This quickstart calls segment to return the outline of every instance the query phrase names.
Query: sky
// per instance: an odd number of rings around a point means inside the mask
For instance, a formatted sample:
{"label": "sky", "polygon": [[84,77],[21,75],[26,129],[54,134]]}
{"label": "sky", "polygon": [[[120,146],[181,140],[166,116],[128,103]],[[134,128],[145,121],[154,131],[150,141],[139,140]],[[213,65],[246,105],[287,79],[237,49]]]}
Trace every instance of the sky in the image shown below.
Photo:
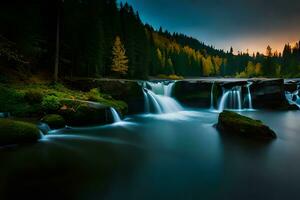
{"label": "sky", "polygon": [[249,53],[258,52],[265,53],[265,49],[269,44],[275,52],[275,50],[282,51],[284,44],[289,43],[293,44],[300,40],[300,0],[119,0],[119,2],[127,2],[133,6],[139,13],[143,22],[148,23],[157,29],[161,26],[171,32],[179,32],[193,37],[209,45],[212,45],[219,49],[229,50],[232,45],[235,53],[239,51],[246,52],[249,48]]}

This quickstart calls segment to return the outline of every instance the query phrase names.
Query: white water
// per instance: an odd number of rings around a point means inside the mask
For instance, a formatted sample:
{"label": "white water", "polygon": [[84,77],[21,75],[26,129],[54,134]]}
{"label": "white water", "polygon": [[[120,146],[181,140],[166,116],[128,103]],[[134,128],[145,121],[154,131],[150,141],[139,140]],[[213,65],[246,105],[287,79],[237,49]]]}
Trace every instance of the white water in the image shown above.
{"label": "white water", "polygon": [[111,109],[110,107],[111,113],[113,117],[114,123],[121,122],[122,121],[119,114],[118,113],[115,109],[111,107]]}
{"label": "white water", "polygon": [[236,86],[231,89],[226,91],[223,87],[223,94],[221,100],[219,104],[218,111],[221,112],[226,109],[241,110],[242,110],[241,95],[241,88],[240,86]]}
{"label": "white water", "polygon": [[211,90],[211,100],[210,105],[211,105],[210,109],[213,110],[214,110],[214,90],[215,82],[213,82]]}
{"label": "white water", "polygon": [[49,131],[50,133],[51,129],[48,125],[48,124],[40,122],[40,123],[37,124],[37,126],[39,129],[42,135],[44,135],[48,134]]}
{"label": "white water", "polygon": [[145,108],[146,112],[150,112],[151,110],[151,105],[153,109],[154,108],[155,113],[159,114],[166,113],[178,112],[183,110],[182,106],[173,98],[171,97],[172,95],[173,90],[175,82],[159,82],[155,83],[151,82],[144,82],[143,85],[143,91],[145,99]]}
{"label": "white water", "polygon": [[251,82],[247,84],[248,99],[249,109],[253,109],[252,98],[250,87],[252,84]]}
{"label": "white water", "polygon": [[300,103],[299,90],[296,91],[292,93],[290,92],[286,92],[285,94],[286,98],[290,104],[294,104],[298,106],[300,109]]}

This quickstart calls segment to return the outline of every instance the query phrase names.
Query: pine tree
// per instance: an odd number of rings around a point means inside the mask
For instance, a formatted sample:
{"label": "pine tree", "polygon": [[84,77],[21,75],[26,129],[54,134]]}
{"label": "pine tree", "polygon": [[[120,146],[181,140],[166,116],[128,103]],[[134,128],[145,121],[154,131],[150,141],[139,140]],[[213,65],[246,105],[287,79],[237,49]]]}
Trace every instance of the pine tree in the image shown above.
{"label": "pine tree", "polygon": [[126,52],[124,47],[119,36],[117,36],[114,44],[112,53],[113,55],[112,65],[111,70],[117,74],[126,75],[128,71],[128,59],[126,55],[125,54]]}

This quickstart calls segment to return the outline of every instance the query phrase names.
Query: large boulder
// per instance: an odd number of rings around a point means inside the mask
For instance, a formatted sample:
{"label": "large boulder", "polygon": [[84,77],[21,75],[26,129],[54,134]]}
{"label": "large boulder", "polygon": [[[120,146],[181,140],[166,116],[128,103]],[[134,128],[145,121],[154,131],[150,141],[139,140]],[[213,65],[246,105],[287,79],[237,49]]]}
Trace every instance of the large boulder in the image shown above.
{"label": "large boulder", "polygon": [[[209,108],[211,103],[210,101],[211,97],[210,95],[212,87],[213,82],[198,81],[196,80],[194,81],[179,81],[175,83],[175,85],[173,95],[179,102],[187,106],[192,107],[196,107]],[[217,89],[215,89],[216,93]]]}
{"label": "large boulder", "polygon": [[42,137],[39,129],[33,124],[25,122],[18,121],[7,119],[0,119],[0,145],[22,144],[27,143],[31,143],[35,142]]}
{"label": "large boulder", "polygon": [[286,83],[285,81],[284,88],[286,92],[288,92],[292,93],[296,91],[297,91],[299,83],[298,81],[287,81]]}
{"label": "large boulder", "polygon": [[142,88],[138,81],[125,80],[111,79],[73,79],[71,80],[65,80],[65,83],[71,88],[83,91],[89,91],[94,88],[98,88],[101,93],[107,94],[111,95],[114,99],[121,100],[127,103],[128,107],[128,114],[135,114],[144,112],[144,98]]}
{"label": "large boulder", "polygon": [[64,119],[61,115],[53,114],[48,115],[44,116],[41,120],[41,122],[46,124],[52,129],[57,129],[64,128],[66,125],[66,123]]}
{"label": "large boulder", "polygon": [[258,80],[253,80],[253,84],[251,85],[252,97],[253,106],[256,108],[261,109],[289,109],[287,99],[286,101],[284,86],[284,80],[282,79],[256,79]]}
{"label": "large boulder", "polygon": [[273,139],[277,137],[274,131],[269,128],[268,126],[264,125],[261,121],[252,119],[238,114],[233,112],[227,111],[223,111],[219,116],[217,127],[221,132],[226,133],[233,135],[238,135],[244,137],[252,138],[265,139]]}
{"label": "large boulder", "polygon": [[112,113],[111,115],[110,107],[95,102],[68,100],[64,100],[63,102],[62,100],[63,107],[60,109],[59,114],[65,119],[66,123],[66,125],[71,126],[77,127],[86,126],[101,125],[113,123]]}

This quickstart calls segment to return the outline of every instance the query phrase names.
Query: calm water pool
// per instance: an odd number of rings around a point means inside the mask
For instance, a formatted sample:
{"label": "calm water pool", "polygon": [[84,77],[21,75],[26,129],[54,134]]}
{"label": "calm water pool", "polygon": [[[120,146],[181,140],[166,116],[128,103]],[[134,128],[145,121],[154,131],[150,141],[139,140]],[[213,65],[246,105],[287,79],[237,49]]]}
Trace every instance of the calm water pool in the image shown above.
{"label": "calm water pool", "polygon": [[66,129],[53,132],[37,144],[18,147],[0,148],[0,199],[13,198],[19,195],[48,199],[52,198],[81,199],[203,199],[300,199],[300,181],[300,111],[280,112],[263,111],[241,112],[243,114],[263,121],[277,132],[279,138],[268,143],[239,138],[235,138],[220,134],[213,126],[217,121],[218,114],[204,110],[178,112],[171,114],[130,116],[122,122],[107,126],[76,129]]}

